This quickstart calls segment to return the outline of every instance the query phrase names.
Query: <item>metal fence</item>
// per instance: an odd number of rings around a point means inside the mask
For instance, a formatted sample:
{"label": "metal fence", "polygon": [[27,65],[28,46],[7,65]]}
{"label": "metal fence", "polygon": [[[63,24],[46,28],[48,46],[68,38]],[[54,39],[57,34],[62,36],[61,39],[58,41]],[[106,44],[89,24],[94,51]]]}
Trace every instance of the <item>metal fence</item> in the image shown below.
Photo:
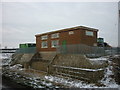
{"label": "metal fence", "polygon": [[0,52],[3,53],[15,53],[17,49],[18,51],[18,48],[8,48],[6,49],[0,49]]}
{"label": "metal fence", "polygon": [[57,46],[57,51],[58,53],[67,54],[82,54],[86,55],[90,57],[96,57],[94,56],[98,57],[96,56],[100,57],[99,56],[109,55],[120,54],[120,47],[95,47],[79,44],[75,45],[62,45],[58,47]]}
{"label": "metal fence", "polygon": [[15,53],[36,53],[36,47],[30,47],[26,48],[22,48],[18,49]]}

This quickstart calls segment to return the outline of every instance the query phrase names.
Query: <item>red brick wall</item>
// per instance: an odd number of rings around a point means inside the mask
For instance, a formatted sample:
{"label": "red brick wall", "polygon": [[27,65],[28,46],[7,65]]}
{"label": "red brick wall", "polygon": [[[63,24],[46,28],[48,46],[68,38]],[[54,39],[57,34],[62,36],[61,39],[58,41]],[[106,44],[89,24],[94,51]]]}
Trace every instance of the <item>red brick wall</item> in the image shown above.
{"label": "red brick wall", "polygon": [[[48,35],[48,39],[46,40],[41,40],[41,36],[37,36],[36,39],[36,43],[37,51],[56,51],[56,48],[51,48],[51,40],[56,40],[60,40],[58,38],[52,39],[51,39],[51,35],[49,33]],[[41,45],[42,41],[47,41],[48,43],[48,48],[41,48]]]}
{"label": "red brick wall", "polygon": [[[82,30],[80,31],[82,36],[81,39],[81,43],[86,45],[93,46],[95,42],[96,44],[97,42],[97,32],[95,31],[93,31],[94,36],[87,36],[85,32],[86,32],[86,30]],[[89,31],[88,29],[87,31]]]}
{"label": "red brick wall", "polygon": [[84,44],[88,45],[93,46],[94,43],[97,43],[97,31],[92,31],[94,32],[94,36],[86,36],[85,31],[87,30],[83,30],[77,29],[72,31],[74,31],[74,34],[69,35],[69,31],[65,31],[59,32],[59,38],[51,39],[51,34],[52,34],[54,33],[49,33],[48,35],[48,39],[46,40],[42,40],[43,41],[47,41],[48,43],[48,48],[41,48],[41,39],[40,37],[42,36],[36,36],[36,43],[37,51],[56,51],[56,48],[51,48],[51,40],[59,40],[59,45],[62,45],[62,41],[66,40],[67,44],[66,42],[67,45],[74,44]]}
{"label": "red brick wall", "polygon": [[80,30],[73,30],[74,34],[69,35],[69,32],[71,31],[65,32],[61,32],[60,35],[60,45],[62,45],[62,43],[65,39],[66,41],[67,46],[68,45],[73,44],[79,44],[80,42],[80,38],[81,34],[80,36]]}

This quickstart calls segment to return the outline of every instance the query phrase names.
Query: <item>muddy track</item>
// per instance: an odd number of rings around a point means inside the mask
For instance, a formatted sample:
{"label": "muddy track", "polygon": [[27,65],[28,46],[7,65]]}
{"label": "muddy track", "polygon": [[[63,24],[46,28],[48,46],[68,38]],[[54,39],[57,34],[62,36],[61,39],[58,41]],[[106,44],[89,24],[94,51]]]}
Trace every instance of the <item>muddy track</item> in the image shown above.
{"label": "muddy track", "polygon": [[53,82],[51,82],[47,80],[41,79],[43,78],[36,79],[24,76],[19,74],[15,72],[6,72],[8,71],[4,72],[3,76],[4,75],[3,77],[2,75],[2,77],[15,82],[16,83],[17,83],[28,88],[35,88],[33,89],[40,88],[55,88],[53,89],[60,87],[58,88],[63,88],[66,86],[59,84],[57,84]]}
{"label": "muddy track", "polygon": [[19,83],[17,83],[11,79],[7,77],[3,76],[2,77],[2,90],[18,90],[27,89],[25,88],[29,89],[34,90],[33,88]]}

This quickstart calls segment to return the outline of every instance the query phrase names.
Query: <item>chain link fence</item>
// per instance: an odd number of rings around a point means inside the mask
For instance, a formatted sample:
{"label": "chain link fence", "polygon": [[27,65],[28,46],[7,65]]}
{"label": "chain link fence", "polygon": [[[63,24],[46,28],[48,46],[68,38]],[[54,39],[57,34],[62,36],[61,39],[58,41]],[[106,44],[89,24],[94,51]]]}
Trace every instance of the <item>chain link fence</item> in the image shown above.
{"label": "chain link fence", "polygon": [[68,54],[81,54],[85,55],[89,57],[98,57],[107,55],[111,55],[120,54],[120,47],[104,47],[90,46],[79,44],[75,44],[77,45],[61,45],[58,47],[57,48],[57,53]]}
{"label": "chain link fence", "polygon": [[31,53],[36,53],[36,47],[29,47],[27,48],[21,48],[15,51],[17,52],[14,52],[17,54],[22,53],[20,54],[28,53],[26,54]]}

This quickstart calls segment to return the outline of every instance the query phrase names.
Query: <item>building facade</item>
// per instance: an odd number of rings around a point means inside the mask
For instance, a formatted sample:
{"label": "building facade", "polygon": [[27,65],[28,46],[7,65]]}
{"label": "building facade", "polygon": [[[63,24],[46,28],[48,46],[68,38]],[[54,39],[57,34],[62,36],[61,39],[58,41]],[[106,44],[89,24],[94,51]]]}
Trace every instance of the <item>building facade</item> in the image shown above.
{"label": "building facade", "polygon": [[97,35],[98,29],[91,28],[82,26],[76,26],[78,27],[74,27],[60,30],[46,33],[34,35],[36,36],[36,47],[38,52],[47,51],[56,51],[56,48],[60,46],[61,45],[66,46],[64,45],[83,44],[91,46],[96,46],[97,44]]}

